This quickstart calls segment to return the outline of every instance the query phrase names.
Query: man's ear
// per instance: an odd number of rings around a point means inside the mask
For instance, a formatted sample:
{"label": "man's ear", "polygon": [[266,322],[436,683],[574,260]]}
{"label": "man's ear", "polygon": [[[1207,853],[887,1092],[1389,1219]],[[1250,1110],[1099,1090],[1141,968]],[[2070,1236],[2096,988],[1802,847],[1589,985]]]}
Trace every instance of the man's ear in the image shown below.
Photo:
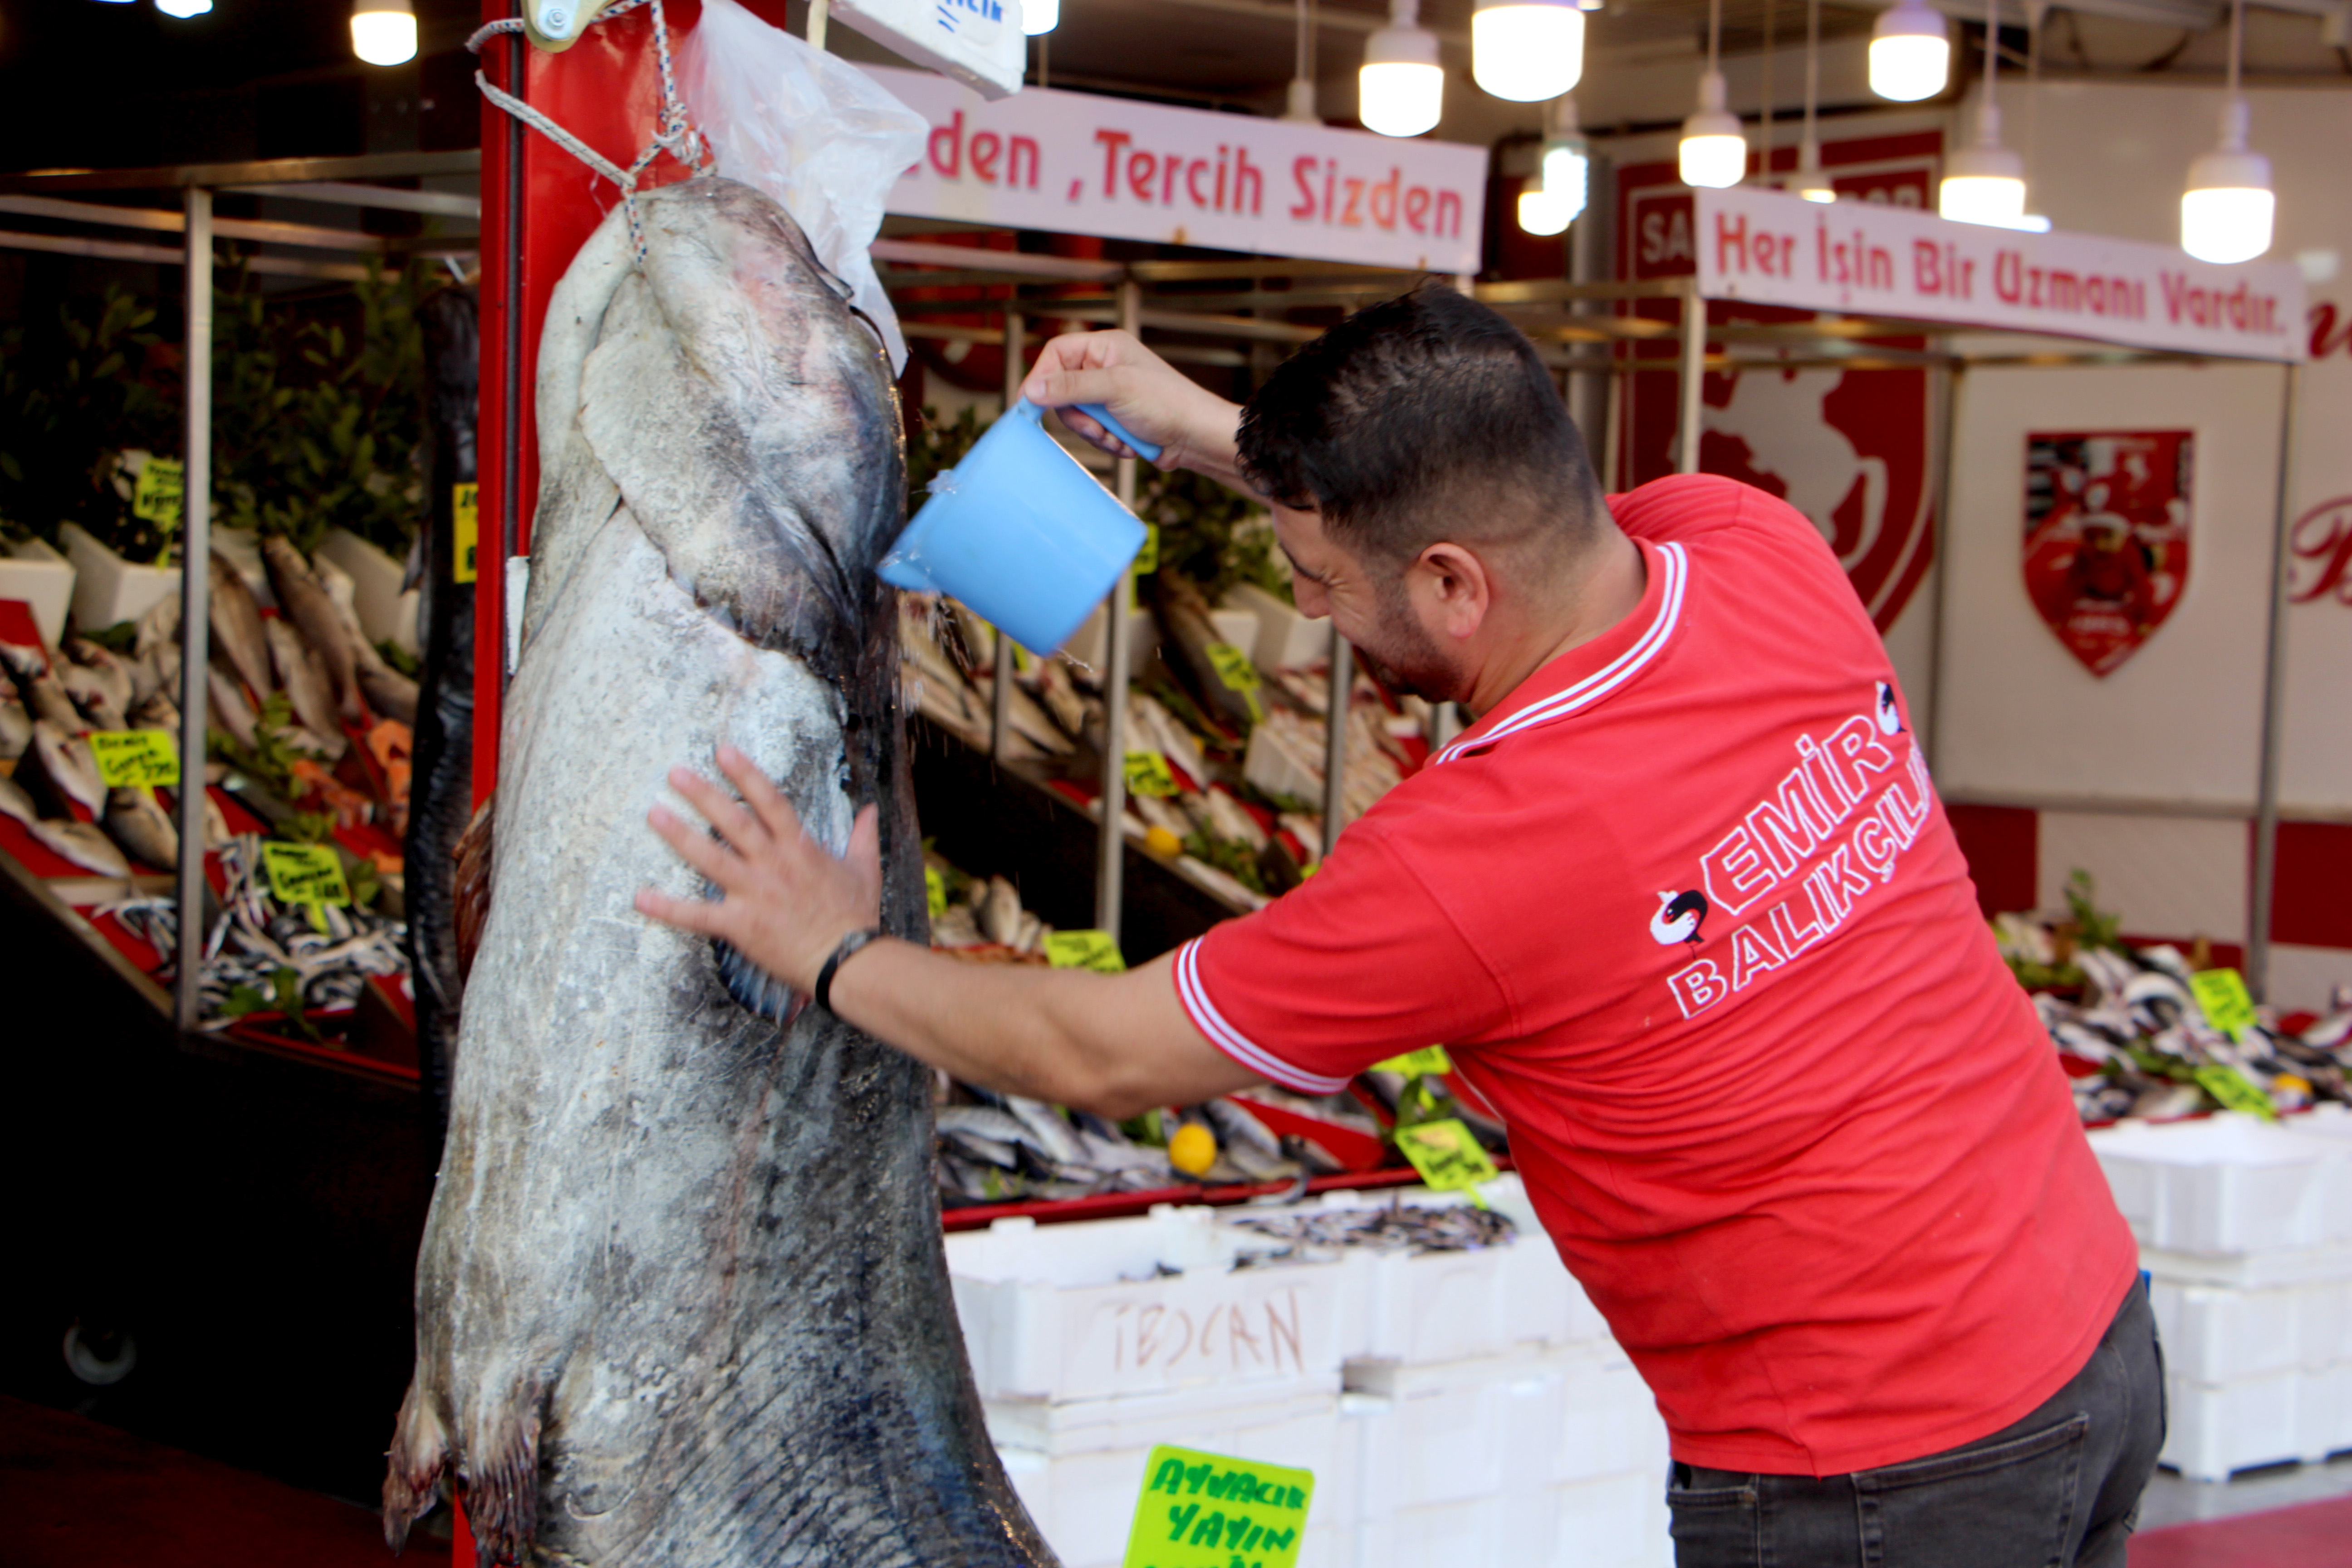
{"label": "man's ear", "polygon": [[1475,635],[1493,606],[1496,584],[1488,565],[1475,552],[1456,542],[1442,541],[1424,548],[1410,571],[1413,598],[1422,607],[1425,624],[1433,631],[1461,642]]}

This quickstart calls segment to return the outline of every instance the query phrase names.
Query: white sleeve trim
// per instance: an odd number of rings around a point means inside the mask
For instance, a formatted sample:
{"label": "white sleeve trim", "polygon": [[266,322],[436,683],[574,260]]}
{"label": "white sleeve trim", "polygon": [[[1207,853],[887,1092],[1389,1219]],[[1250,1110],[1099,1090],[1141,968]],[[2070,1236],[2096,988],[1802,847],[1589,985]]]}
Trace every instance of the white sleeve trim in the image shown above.
{"label": "white sleeve trim", "polygon": [[1209,997],[1198,970],[1197,952],[1201,940],[1197,938],[1180,948],[1175,968],[1180,1002],[1193,1023],[1211,1043],[1244,1067],[1292,1091],[1310,1095],[1334,1094],[1347,1088],[1349,1079],[1314,1074],[1294,1066],[1248,1038],[1226,1020]]}

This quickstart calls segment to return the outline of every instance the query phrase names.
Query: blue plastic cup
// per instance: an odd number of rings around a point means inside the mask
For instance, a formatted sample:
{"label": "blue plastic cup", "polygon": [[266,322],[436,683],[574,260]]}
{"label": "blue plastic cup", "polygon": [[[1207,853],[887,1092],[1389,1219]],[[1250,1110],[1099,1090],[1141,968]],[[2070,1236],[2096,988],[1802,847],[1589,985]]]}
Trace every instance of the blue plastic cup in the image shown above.
{"label": "blue plastic cup", "polygon": [[[992,424],[959,465],[932,480],[930,494],[877,569],[885,581],[903,589],[950,594],[1034,653],[1058,649],[1108,592],[1145,542],[1145,527],[1043,429],[1043,406],[1021,398],[1011,414]],[[1121,435],[1139,452],[1145,447]]]}

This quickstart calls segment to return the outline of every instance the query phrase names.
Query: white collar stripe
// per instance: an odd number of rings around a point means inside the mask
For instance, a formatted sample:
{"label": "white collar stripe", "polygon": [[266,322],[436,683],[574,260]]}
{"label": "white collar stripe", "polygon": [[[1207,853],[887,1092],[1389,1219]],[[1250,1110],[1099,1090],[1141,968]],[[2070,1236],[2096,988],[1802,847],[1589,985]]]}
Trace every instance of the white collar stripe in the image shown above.
{"label": "white collar stripe", "polygon": [[1660,607],[1652,623],[1625,652],[1594,674],[1517,712],[1486,734],[1456,742],[1439,753],[1433,761],[1443,763],[1528,728],[1557,720],[1588,706],[1628,680],[1650,661],[1665,644],[1676,626],[1687,580],[1687,563],[1682,545],[1669,542],[1658,550],[1664,572]]}
{"label": "white collar stripe", "polygon": [[1286,1062],[1249,1039],[1226,1020],[1211,1001],[1197,972],[1197,951],[1201,939],[1195,939],[1181,948],[1175,965],[1181,1003],[1194,1024],[1215,1047],[1252,1071],[1297,1092],[1312,1095],[1338,1093],[1348,1086],[1349,1079],[1311,1074]]}

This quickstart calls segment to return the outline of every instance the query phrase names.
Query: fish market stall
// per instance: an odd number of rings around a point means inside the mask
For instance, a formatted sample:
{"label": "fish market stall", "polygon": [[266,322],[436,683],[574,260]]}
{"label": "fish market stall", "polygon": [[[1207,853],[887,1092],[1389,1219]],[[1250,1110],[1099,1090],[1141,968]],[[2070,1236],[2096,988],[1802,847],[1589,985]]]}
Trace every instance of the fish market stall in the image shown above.
{"label": "fish market stall", "polygon": [[[34,537],[16,552],[64,563],[71,633],[43,605],[0,600],[9,690],[0,707],[0,854],[73,940],[109,948],[135,991],[184,1034],[404,1086],[419,1075],[406,924],[406,848],[420,705],[419,594],[401,559],[451,506],[447,458],[426,473],[414,455],[448,449],[421,394],[426,340],[449,359],[442,296],[462,292],[473,198],[373,182],[471,174],[477,155],[440,153],[0,176],[0,207],[40,228],[0,237],[9,247],[175,267],[185,279],[183,341],[170,345],[147,330],[156,309],[110,291],[94,325],[65,324],[90,365],[25,365],[27,386],[63,377],[81,399],[19,410],[14,435],[48,442],[11,458],[12,514],[50,520],[56,546]],[[236,204],[262,195],[310,208],[407,215],[416,235],[215,215],[215,195]],[[178,248],[94,237],[125,229],[178,231]],[[89,441],[104,447],[86,479],[75,469]]]}

